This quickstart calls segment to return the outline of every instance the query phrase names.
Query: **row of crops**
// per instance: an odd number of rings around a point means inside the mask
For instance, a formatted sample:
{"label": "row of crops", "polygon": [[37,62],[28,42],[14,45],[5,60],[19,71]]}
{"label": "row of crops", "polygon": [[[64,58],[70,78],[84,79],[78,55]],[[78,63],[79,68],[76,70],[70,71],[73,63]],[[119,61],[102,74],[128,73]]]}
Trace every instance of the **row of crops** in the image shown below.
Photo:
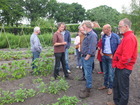
{"label": "row of crops", "polygon": [[[60,78],[56,81],[55,82],[54,78],[51,78],[50,82],[46,84],[43,79],[42,77],[46,77],[51,74],[52,74],[54,65],[53,48],[48,46],[42,51],[40,58],[35,60],[34,63],[37,67],[38,68],[34,69],[34,74],[31,74],[32,69],[31,68],[31,59],[32,55],[30,50],[29,49],[25,50],[24,49],[8,50],[1,50],[0,53],[0,81],[3,82],[15,80],[17,80],[28,77],[29,76],[36,76],[37,78],[32,80],[33,85],[34,83],[34,88],[29,88],[31,89],[24,88],[24,84],[19,84],[19,88],[13,91],[7,90],[9,91],[3,90],[5,89],[0,89],[0,105],[11,104],[17,102],[24,102],[27,98],[36,96],[37,95],[42,93],[51,94],[57,94],[62,91],[65,91],[70,87],[68,83],[64,78]],[[76,105],[76,104],[81,101],[76,97],[74,96],[68,96],[64,95],[63,97],[57,99],[57,102],[55,103],[50,104],[51,105]],[[74,49],[72,46],[69,51],[71,55],[72,54],[74,53]],[[48,104],[46,104],[46,105],[50,105]],[[85,105],[87,104],[82,104]]]}

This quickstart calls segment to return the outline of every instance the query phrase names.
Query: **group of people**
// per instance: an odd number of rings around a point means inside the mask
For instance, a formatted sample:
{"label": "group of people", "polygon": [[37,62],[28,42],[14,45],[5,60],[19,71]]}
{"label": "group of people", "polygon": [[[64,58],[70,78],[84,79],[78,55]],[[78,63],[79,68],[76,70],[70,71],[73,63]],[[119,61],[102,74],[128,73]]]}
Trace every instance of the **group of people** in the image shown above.
{"label": "group of people", "polygon": [[[82,77],[80,80],[84,80],[86,81],[85,88],[80,90],[79,98],[86,98],[90,96],[92,87],[93,85],[92,78],[92,74],[94,67],[94,61],[97,48],[98,50],[97,59],[99,60],[101,69],[101,73],[104,73],[104,79],[103,86],[97,89],[100,89],[98,90],[108,89],[107,94],[109,95],[113,93],[113,98],[114,102],[107,102],[107,105],[126,105],[128,104],[129,94],[129,77],[133,69],[135,62],[136,64],[138,45],[137,39],[136,37],[131,29],[131,22],[129,19],[125,18],[120,21],[118,26],[119,30],[123,37],[121,40],[118,34],[112,32],[112,30],[111,25],[107,24],[103,26],[102,31],[101,38],[99,41],[95,30],[93,30],[93,28],[94,24],[90,21],[85,21],[78,27],[79,31],[74,43],[75,45],[77,57],[77,68],[81,68],[83,72]],[[71,72],[68,63],[68,50],[70,46],[71,42],[70,32],[66,30],[66,26],[65,23],[61,22],[57,24],[57,31],[54,33],[53,38],[54,53],[55,59],[55,64],[54,71],[53,75],[56,80],[59,75],[60,67],[60,63],[62,64],[64,75],[66,79],[72,79],[72,77],[68,74]],[[37,58],[38,58],[42,49],[40,42],[37,36],[40,32],[40,28],[35,26],[34,31],[34,32],[31,36],[30,40],[31,44],[31,50],[33,54],[33,61]],[[36,68],[34,67],[36,66],[32,65],[32,69]]]}

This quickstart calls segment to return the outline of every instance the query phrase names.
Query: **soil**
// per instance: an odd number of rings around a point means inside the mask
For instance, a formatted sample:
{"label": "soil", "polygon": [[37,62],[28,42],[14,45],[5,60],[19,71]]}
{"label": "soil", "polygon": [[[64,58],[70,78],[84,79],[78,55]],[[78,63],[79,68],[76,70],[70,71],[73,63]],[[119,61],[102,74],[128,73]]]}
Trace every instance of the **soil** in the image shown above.
{"label": "soil", "polygon": [[[67,80],[68,84],[69,82],[70,87],[66,92],[62,91],[55,95],[53,94],[45,93],[41,93],[33,97],[27,99],[23,102],[15,103],[6,105],[45,105],[50,104],[57,102],[57,98],[60,98],[65,95],[70,96],[75,96],[80,100],[82,100],[76,105],[84,105],[82,104],[91,105],[106,105],[106,102],[111,101],[112,101],[113,95],[107,95],[107,90],[98,90],[99,87],[102,86],[103,82],[103,74],[97,74],[100,70],[98,61],[95,58],[95,67],[93,75],[93,87],[91,91],[91,96],[85,99],[80,99],[79,96],[80,89],[83,89],[85,86],[85,81],[78,81],[78,77],[79,79],[82,75],[82,70],[78,69],[76,69],[76,60],[74,55],[70,55],[69,58],[70,66],[71,70],[71,74],[70,75],[75,79],[73,80]],[[130,77],[130,93],[129,104],[127,105],[140,105],[140,70],[140,57],[139,57],[132,73]],[[24,84],[22,88],[31,89],[32,87],[34,90],[36,86],[34,85],[32,80],[37,78],[40,76],[32,76],[30,75],[26,77],[18,80],[16,80],[0,82],[0,88],[4,90],[14,91],[15,90],[20,88],[19,84]],[[40,77],[43,78],[43,83],[49,83],[50,79],[52,76],[52,74],[45,77]],[[60,70],[60,75],[63,76],[63,72],[61,71]],[[4,61],[1,61],[0,63],[4,63]],[[29,59],[28,59],[28,60],[32,61]]]}

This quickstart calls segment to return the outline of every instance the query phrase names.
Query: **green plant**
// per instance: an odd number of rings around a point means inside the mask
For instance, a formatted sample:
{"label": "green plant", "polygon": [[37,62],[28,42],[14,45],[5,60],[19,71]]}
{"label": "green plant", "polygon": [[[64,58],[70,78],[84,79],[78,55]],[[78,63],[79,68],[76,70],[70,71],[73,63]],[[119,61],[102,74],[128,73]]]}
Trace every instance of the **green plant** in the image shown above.
{"label": "green plant", "polygon": [[51,105],[75,105],[81,100],[78,100],[76,96],[71,97],[67,96],[63,96],[62,98],[58,98],[58,101],[60,101],[53,104]]}
{"label": "green plant", "polygon": [[9,104],[16,102],[23,102],[26,98],[35,96],[36,95],[36,91],[32,89],[23,89],[19,88],[21,89],[15,90],[14,92],[6,91],[2,91],[4,90],[0,89],[0,105]]}
{"label": "green plant", "polygon": [[43,82],[41,82],[39,86],[36,88],[39,88],[39,93],[43,93],[47,92],[47,85]]}
{"label": "green plant", "polygon": [[14,101],[14,97],[12,97],[13,92],[7,91],[3,91],[1,88],[0,91],[0,101],[1,105],[8,104],[9,103],[13,103]]}
{"label": "green plant", "polygon": [[45,76],[51,73],[52,73],[53,69],[53,65],[54,59],[52,58],[46,58],[46,56],[41,57],[43,58],[39,58],[37,59],[33,62],[36,67],[34,70],[34,74],[37,75],[41,75]]}
{"label": "green plant", "polygon": [[58,92],[62,90],[66,91],[69,87],[68,83],[67,82],[67,81],[62,78],[60,80],[56,82],[57,81],[53,81],[52,83],[52,81],[49,83],[48,92],[53,94],[57,94]]}
{"label": "green plant", "polygon": [[43,82],[43,79],[38,77],[38,78],[33,80],[33,83],[39,83]]}
{"label": "green plant", "polygon": [[32,89],[29,89],[26,91],[27,97],[32,97],[36,95],[36,91]]}
{"label": "green plant", "polygon": [[18,79],[22,78],[26,76],[28,72],[26,69],[30,67],[30,65],[28,62],[27,64],[25,60],[21,60],[19,61],[15,61],[3,64],[0,66],[1,71],[0,72],[0,78],[1,80],[8,79]]}
{"label": "green plant", "polygon": [[12,67],[10,71],[12,72],[12,77],[16,78],[14,79],[19,79],[27,75],[27,72],[26,67],[30,66],[25,62],[27,61],[23,60],[20,60],[22,61],[13,61],[12,63]]}
{"label": "green plant", "polygon": [[25,89],[21,89],[20,87],[20,89],[15,91],[14,98],[15,96],[15,102],[23,102],[25,98],[26,100],[27,97],[26,91],[28,90]]}

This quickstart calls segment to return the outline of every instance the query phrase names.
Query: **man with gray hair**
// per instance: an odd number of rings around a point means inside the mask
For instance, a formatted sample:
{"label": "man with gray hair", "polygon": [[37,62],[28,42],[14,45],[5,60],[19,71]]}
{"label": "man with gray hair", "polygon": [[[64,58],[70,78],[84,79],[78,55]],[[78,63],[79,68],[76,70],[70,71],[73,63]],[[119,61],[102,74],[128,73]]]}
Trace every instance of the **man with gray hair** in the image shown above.
{"label": "man with gray hair", "polygon": [[124,19],[123,19],[119,22],[119,26],[118,27],[120,32],[123,36],[123,38],[114,55],[113,60],[113,66],[115,69],[114,87],[113,88],[113,97],[114,103],[108,102],[107,105],[128,105],[129,93],[129,77],[133,70],[134,66],[135,63],[138,56],[138,42],[136,37],[131,29],[131,24],[132,24],[130,20],[126,18]]}
{"label": "man with gray hair", "polygon": [[[30,38],[30,42],[32,54],[33,55],[32,58],[32,63],[37,57],[38,59],[42,50],[42,47],[39,39],[37,35],[41,34],[40,33],[40,27],[36,27],[35,26],[34,31]],[[32,65],[32,69],[35,69],[36,67],[33,63]]]}
{"label": "man with gray hair", "polygon": [[81,91],[80,95],[78,96],[81,98],[86,98],[90,96],[90,91],[92,87],[92,65],[94,61],[96,49],[97,41],[97,36],[95,32],[94,33],[92,29],[93,25],[92,27],[92,22],[90,21],[84,21],[82,24],[83,30],[84,28],[85,37],[82,44],[81,55],[82,53],[82,65],[84,69],[86,82],[86,88],[82,90]]}

